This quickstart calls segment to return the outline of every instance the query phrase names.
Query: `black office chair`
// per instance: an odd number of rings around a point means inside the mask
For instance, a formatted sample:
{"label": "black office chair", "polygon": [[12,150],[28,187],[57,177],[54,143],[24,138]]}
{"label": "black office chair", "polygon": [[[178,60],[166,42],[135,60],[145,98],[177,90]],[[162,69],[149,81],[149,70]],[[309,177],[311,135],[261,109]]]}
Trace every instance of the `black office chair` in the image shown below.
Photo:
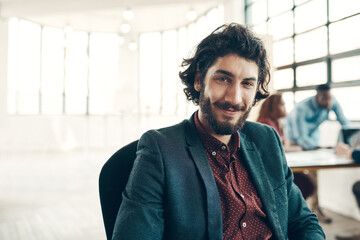
{"label": "black office chair", "polygon": [[134,141],[123,147],[113,154],[109,159],[104,165],[101,170],[99,177],[99,190],[100,200],[103,218],[107,239],[110,240],[112,237],[114,226],[119,208],[122,201],[122,193],[124,190],[128,180],[129,175],[133,166],[134,161],[136,157],[136,153],[138,141]]}

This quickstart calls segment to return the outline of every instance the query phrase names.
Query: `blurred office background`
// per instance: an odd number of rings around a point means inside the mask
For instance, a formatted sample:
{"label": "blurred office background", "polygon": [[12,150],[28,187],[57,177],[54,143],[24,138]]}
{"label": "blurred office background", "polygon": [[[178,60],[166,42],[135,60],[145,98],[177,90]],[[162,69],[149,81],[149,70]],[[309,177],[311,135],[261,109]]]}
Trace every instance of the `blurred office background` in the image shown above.
{"label": "blurred office background", "polygon": [[[360,120],[360,31],[360,1],[353,0],[165,0],[0,0],[0,239],[105,239],[97,191],[97,177],[102,165],[118,148],[140,137],[144,131],[173,124],[189,117],[197,108],[186,101],[178,75],[182,59],[191,55],[193,47],[205,36],[222,24],[233,22],[246,23],[254,29],[265,42],[271,57],[272,73],[271,92],[281,91],[286,102],[287,111],[291,110],[296,102],[315,94],[315,85],[331,82],[333,93],[342,106],[346,116],[357,125]],[[324,170],[319,172],[319,188],[320,206],[360,222],[360,214],[351,191],[351,185],[360,177],[360,169]],[[340,127],[332,115],[331,120],[321,125],[323,146],[335,146]],[[256,119],[257,106],[249,119]]]}

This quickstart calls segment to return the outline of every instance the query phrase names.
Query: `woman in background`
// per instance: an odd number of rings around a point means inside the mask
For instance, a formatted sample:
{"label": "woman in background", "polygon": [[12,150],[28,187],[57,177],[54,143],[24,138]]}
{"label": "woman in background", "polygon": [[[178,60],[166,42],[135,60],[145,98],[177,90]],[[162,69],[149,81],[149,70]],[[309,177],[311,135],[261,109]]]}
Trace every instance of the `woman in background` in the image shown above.
{"label": "woman in background", "polygon": [[280,137],[282,141],[284,148],[285,152],[300,151],[303,149],[298,145],[291,145],[289,140],[285,139],[282,125],[281,120],[286,117],[286,110],[285,103],[282,97],[281,93],[275,93],[277,94],[270,95],[263,103],[260,109],[259,115],[257,121],[258,122],[268,125],[272,127],[276,130]]}
{"label": "woman in background", "polygon": [[263,103],[261,107],[257,121],[258,122],[268,125],[272,127],[276,130],[280,137],[284,145],[284,138],[283,129],[281,125],[281,121],[280,120],[286,116],[286,112],[285,103],[280,93],[270,95]]}

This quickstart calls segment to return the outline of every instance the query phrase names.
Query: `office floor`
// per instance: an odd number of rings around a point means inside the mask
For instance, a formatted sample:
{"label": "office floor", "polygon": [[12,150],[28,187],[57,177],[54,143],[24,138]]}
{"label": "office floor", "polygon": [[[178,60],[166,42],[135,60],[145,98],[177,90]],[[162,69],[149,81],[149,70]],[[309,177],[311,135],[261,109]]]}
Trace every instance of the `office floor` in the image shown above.
{"label": "office floor", "polygon": [[[103,164],[116,149],[110,149],[105,151],[82,152],[84,151],[58,153],[53,152],[43,153],[0,153],[0,239],[9,240],[77,240],[81,239],[94,240],[106,239],[102,221],[98,192],[98,175]],[[332,224],[322,224],[327,235],[327,239],[332,240],[335,234],[360,230],[360,222],[339,215],[330,211],[325,212],[334,219]]]}

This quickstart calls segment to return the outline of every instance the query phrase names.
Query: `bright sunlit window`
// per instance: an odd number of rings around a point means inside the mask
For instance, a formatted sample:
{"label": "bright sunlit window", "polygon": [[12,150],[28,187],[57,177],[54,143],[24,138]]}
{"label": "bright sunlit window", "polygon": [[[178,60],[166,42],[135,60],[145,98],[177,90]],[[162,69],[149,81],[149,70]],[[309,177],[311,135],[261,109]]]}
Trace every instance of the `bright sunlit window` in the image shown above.
{"label": "bright sunlit window", "polygon": [[118,85],[118,47],[116,34],[105,34],[89,33],[78,31],[64,31],[64,29],[43,26],[24,20],[13,18],[9,20],[8,89],[8,113],[13,114],[97,114],[114,113],[115,106],[114,93]]}
{"label": "bright sunlit window", "polygon": [[[360,87],[360,72],[359,68],[360,60],[360,36],[354,27],[360,25],[360,1],[354,0],[296,0],[292,1],[278,0],[246,0],[245,5],[245,14],[246,22],[257,34],[269,35],[273,41],[272,48],[272,55],[273,85],[274,89],[283,93],[291,103],[297,102],[312,94],[317,85],[327,83],[331,84],[334,95],[338,98],[341,105],[346,108],[345,103],[354,106],[360,105],[360,100],[354,90]],[[346,110],[346,114],[350,120],[360,120],[360,111],[353,110],[350,114],[350,110]]]}
{"label": "bright sunlit window", "polygon": [[39,112],[40,74],[40,67],[41,48],[40,44],[41,34],[41,28],[39,25],[29,22],[15,19],[11,19],[9,24],[10,30],[9,38],[10,36],[9,61],[9,79],[8,77],[9,85],[9,113],[31,114],[35,114]]}
{"label": "bright sunlit window", "polygon": [[89,56],[89,81],[88,85],[89,105],[89,114],[109,114],[114,113],[117,106],[119,104],[115,99],[116,90],[120,90],[119,69],[119,52],[118,37],[116,34],[102,33],[90,33]]}

